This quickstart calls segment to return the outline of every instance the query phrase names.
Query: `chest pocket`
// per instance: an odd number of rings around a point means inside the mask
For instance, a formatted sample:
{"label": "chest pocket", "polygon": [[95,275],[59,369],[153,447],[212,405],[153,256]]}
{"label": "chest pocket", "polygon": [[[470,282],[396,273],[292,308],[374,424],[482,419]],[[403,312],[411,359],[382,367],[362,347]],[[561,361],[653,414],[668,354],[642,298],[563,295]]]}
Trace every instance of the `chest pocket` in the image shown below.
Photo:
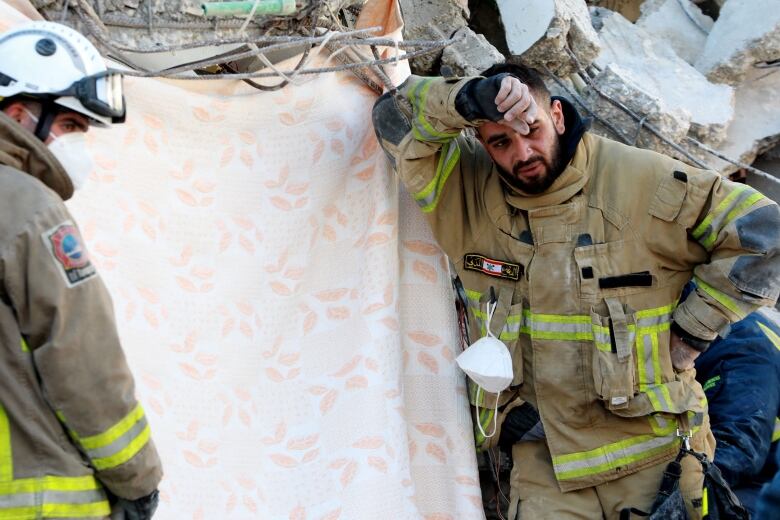
{"label": "chest pocket", "polygon": [[574,248],[574,253],[580,284],[580,298],[594,303],[602,298],[628,295],[642,292],[658,285],[655,263],[650,258],[633,240],[621,240],[599,244],[585,245]]}

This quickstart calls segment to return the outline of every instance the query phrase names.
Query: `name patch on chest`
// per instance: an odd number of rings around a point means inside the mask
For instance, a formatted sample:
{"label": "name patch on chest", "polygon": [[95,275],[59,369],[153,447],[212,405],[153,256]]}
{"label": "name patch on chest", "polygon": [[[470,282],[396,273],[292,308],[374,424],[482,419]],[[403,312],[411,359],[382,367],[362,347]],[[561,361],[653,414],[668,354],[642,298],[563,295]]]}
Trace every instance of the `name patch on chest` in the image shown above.
{"label": "name patch on chest", "polygon": [[464,256],[464,269],[467,270],[480,272],[487,275],[512,280],[517,282],[524,273],[524,267],[520,264],[513,263],[491,259],[479,254],[469,253]]}

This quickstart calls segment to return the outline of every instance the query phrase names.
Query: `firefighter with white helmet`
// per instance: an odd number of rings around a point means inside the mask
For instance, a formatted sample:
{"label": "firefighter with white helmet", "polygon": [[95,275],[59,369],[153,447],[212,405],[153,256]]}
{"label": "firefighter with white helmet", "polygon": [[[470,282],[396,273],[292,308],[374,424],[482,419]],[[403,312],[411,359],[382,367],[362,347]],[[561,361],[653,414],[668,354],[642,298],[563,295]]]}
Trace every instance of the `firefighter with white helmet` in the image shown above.
{"label": "firefighter with white helmet", "polygon": [[84,36],[65,26],[50,22],[31,22],[0,35],[0,518],[121,518],[142,520],[151,518],[156,508],[162,470],[143,408],[134,397],[134,383],[119,341],[110,297],[90,259],[76,224],[63,203],[87,180],[91,166],[83,135],[93,126],[104,127],[124,121],[125,111],[121,73],[108,69],[98,51]]}

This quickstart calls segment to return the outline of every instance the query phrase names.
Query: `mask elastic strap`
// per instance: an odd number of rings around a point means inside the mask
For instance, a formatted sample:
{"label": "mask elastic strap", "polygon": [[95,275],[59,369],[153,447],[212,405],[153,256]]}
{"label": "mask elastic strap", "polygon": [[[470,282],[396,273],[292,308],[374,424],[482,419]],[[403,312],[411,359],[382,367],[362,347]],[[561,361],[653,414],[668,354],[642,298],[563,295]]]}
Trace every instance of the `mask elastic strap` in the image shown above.
{"label": "mask elastic strap", "polygon": [[480,394],[482,388],[478,386],[476,397],[476,406],[477,422],[478,428],[483,437],[486,439],[492,438],[496,434],[497,428],[497,417],[498,403],[501,392],[498,393],[496,397],[496,402],[493,417],[493,430],[489,436],[483,428],[481,423],[479,410]]}
{"label": "mask elastic strap", "polygon": [[489,302],[487,304],[487,313],[486,328],[486,332],[487,336],[495,338],[495,336],[491,330],[491,321],[494,314],[496,310],[498,305],[498,301]]}

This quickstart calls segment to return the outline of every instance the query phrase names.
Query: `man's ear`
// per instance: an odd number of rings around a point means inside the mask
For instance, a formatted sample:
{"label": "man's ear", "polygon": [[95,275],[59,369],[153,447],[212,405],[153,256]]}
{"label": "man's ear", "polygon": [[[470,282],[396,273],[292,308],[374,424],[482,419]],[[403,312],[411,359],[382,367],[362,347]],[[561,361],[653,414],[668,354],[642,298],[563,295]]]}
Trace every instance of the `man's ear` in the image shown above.
{"label": "man's ear", "polygon": [[26,115],[24,110],[25,106],[23,102],[19,101],[15,101],[6,106],[3,110],[4,113],[16,122],[21,124],[24,119]]}
{"label": "man's ear", "polygon": [[563,107],[560,101],[556,99],[551,102],[550,109],[550,114],[553,124],[558,135],[563,135],[565,132],[565,120],[563,111]]}

